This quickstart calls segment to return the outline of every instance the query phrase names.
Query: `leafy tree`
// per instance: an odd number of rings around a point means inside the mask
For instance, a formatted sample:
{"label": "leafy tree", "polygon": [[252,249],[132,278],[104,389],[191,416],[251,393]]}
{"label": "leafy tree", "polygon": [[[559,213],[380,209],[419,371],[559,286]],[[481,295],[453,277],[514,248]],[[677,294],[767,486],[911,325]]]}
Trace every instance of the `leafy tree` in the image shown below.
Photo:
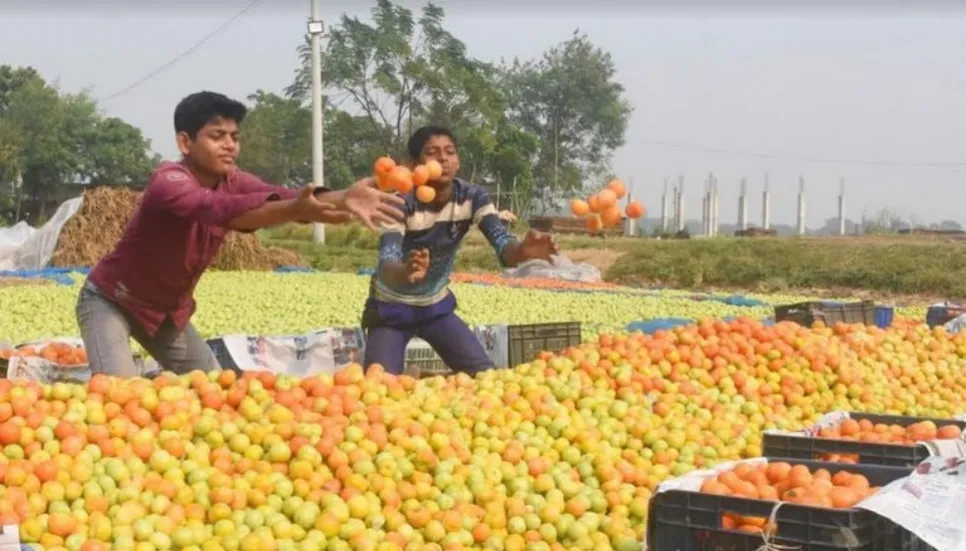
{"label": "leafy tree", "polygon": [[537,136],[511,123],[507,122],[498,128],[495,144],[490,157],[490,164],[493,178],[501,184],[501,194],[509,193],[509,209],[520,215],[531,212],[533,192],[535,187],[533,159],[539,150],[540,144]]}
{"label": "leafy tree", "polygon": [[872,234],[895,233],[905,226],[900,215],[897,213],[888,209],[882,209],[870,216],[866,216],[863,212],[862,230],[863,234]]}
{"label": "leafy tree", "polygon": [[[150,141],[144,137],[139,129],[116,117],[101,118],[94,113],[85,118],[83,113],[78,113],[78,118],[86,124],[78,130],[79,145],[77,175],[80,181],[93,186],[108,185],[120,185],[140,187],[145,185],[152,170],[161,162],[160,155],[150,153]],[[78,109],[86,111],[87,105],[82,104]]]}
{"label": "leafy tree", "polygon": [[[287,98],[260,90],[248,98],[254,103],[243,125],[243,140],[239,162],[241,166],[270,182],[288,186],[300,186],[312,181],[311,121],[311,109],[298,99]],[[364,116],[354,116],[337,108],[327,107],[324,114],[324,185],[334,189],[342,189],[370,171],[373,160],[385,152],[378,146],[386,137],[386,132],[375,133]]]}
{"label": "leafy tree", "polygon": [[942,220],[938,226],[940,230],[947,231],[962,231],[963,229],[962,225],[956,221],[952,220]]}
{"label": "leafy tree", "polygon": [[[529,210],[538,187],[545,202],[550,202],[591,178],[602,179],[609,175],[607,168],[613,150],[622,145],[631,109],[623,97],[623,88],[614,81],[615,67],[609,55],[592,45],[586,35],[578,34],[547,52],[538,62],[516,62],[506,69],[472,58],[461,41],[444,29],[444,11],[430,2],[417,13],[390,0],[377,0],[369,22],[345,15],[332,29],[322,60],[322,76],[326,99],[326,179],[347,180],[352,171],[369,171],[372,160],[382,153],[405,159],[405,143],[414,128],[429,123],[451,127],[460,141],[464,177],[477,182],[500,182],[501,191],[515,189],[514,210]],[[311,77],[311,53],[308,39],[299,50],[302,64],[286,95],[302,102],[309,100]]]}
{"label": "leafy tree", "polygon": [[325,110],[324,122],[325,126],[323,161],[326,185],[333,189],[345,188],[360,178],[371,174],[373,164],[376,158],[387,153],[382,144],[389,138],[390,130],[386,128],[378,128],[369,124],[366,115],[354,115],[342,110],[330,107]]}
{"label": "leafy tree", "polygon": [[[822,227],[815,232],[820,235],[839,235],[839,221],[838,217],[833,217],[831,218],[826,218]],[[846,235],[853,235],[858,233],[860,229],[860,224],[851,219],[846,218],[845,223],[845,231]]]}
{"label": "leafy tree", "polygon": [[[149,153],[149,143],[139,130],[116,118],[105,118],[86,94],[62,94],[54,87],[45,82],[33,68],[16,68],[0,65],[0,183],[3,189],[16,197],[18,203],[23,197],[37,203],[36,213],[40,219],[46,218],[48,202],[58,201],[60,192],[67,184],[136,184],[144,181],[158,159]],[[20,187],[13,189],[17,181],[22,182]]]}
{"label": "leafy tree", "polygon": [[[417,21],[411,10],[388,0],[379,0],[372,11],[372,23],[366,23],[355,17],[343,16],[339,24],[331,29],[327,48],[323,55],[323,82],[326,92],[339,106],[346,101],[360,113],[370,135],[378,138],[380,151],[405,158],[405,142],[413,129],[429,122],[446,125],[463,130],[465,163],[472,172],[479,164],[479,172],[493,144],[489,139],[504,111],[503,100],[496,87],[496,70],[490,65],[474,59],[467,54],[465,44],[443,28],[444,10],[431,2],[424,6]],[[309,99],[311,76],[311,51],[306,43],[299,50],[302,64],[294,83],[286,90],[290,97],[305,100]],[[482,127],[481,131],[469,132],[469,127]]]}
{"label": "leafy tree", "polygon": [[242,127],[242,144],[239,160],[240,166],[258,175],[265,180],[279,185],[290,186],[304,185],[312,180],[311,151],[311,111],[305,108],[300,101],[259,90],[248,98],[253,104]]}
{"label": "leafy tree", "polygon": [[38,213],[42,219],[46,213],[45,204],[77,169],[76,144],[67,131],[70,106],[60,98],[57,91],[37,77],[26,81],[9,93],[7,106],[2,115],[6,122],[12,126],[21,137],[18,158],[12,160],[4,172],[22,178],[22,194],[41,203]]}
{"label": "leafy tree", "polygon": [[10,104],[13,94],[19,91],[29,82],[38,80],[42,80],[40,76],[33,67],[14,67],[7,65],[0,65],[0,112],[4,112]]}
{"label": "leafy tree", "polygon": [[538,62],[515,62],[507,68],[506,88],[510,94],[510,119],[540,138],[540,148],[537,155],[535,173],[540,186],[549,188],[554,192],[564,192],[582,188],[587,178],[605,178],[608,174],[608,165],[613,151],[623,144],[632,108],[625,98],[623,86],[615,81],[616,68],[610,55],[592,44],[586,35],[576,31],[569,40],[550,49]]}

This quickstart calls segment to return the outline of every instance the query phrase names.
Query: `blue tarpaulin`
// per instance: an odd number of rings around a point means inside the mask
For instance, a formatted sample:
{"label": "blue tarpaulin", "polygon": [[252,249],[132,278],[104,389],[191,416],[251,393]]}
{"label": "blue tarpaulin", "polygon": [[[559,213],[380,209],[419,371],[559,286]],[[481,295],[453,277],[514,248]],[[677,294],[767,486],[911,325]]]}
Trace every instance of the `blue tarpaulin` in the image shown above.
{"label": "blue tarpaulin", "polygon": [[[653,334],[660,330],[669,330],[681,326],[690,325],[696,323],[696,320],[683,318],[659,318],[651,320],[631,322],[626,327],[627,332],[634,332],[639,331],[648,334]],[[761,320],[763,325],[768,326],[772,326],[776,323],[773,318],[765,318]],[[729,322],[738,319],[734,316],[722,318],[722,321]]]}
{"label": "blue tarpaulin", "polygon": [[626,329],[630,332],[640,331],[646,334],[653,334],[660,330],[668,330],[680,326],[694,324],[694,319],[676,318],[661,318],[652,320],[632,322],[627,325]]}
{"label": "blue tarpaulin", "polygon": [[[775,325],[775,321],[773,317],[765,318],[759,320],[764,326],[769,327]],[[730,322],[739,319],[735,316],[722,317],[722,321],[726,322]]]}
{"label": "blue tarpaulin", "polygon": [[356,273],[361,276],[370,276],[375,275],[376,271],[372,268],[359,268]]}
{"label": "blue tarpaulin", "polygon": [[74,268],[46,268],[38,270],[16,270],[0,271],[0,277],[29,278],[41,278],[50,280],[63,285],[72,285],[74,281],[70,274],[86,275],[90,272],[90,268],[82,267]]}
{"label": "blue tarpaulin", "polygon": [[279,273],[309,273],[315,271],[313,268],[300,266],[280,266],[273,271]]}
{"label": "blue tarpaulin", "polygon": [[714,297],[709,299],[729,305],[743,307],[760,307],[769,306],[768,304],[759,300],[737,295],[725,297]]}

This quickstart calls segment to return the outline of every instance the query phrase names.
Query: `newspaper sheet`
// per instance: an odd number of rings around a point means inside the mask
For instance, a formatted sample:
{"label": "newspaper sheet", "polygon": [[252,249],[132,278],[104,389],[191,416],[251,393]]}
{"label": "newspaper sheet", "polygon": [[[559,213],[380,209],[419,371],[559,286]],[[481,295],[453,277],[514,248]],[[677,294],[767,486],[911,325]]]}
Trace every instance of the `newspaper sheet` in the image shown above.
{"label": "newspaper sheet", "polygon": [[[84,383],[90,380],[92,373],[88,364],[68,365],[60,365],[52,362],[39,356],[11,356],[6,374],[6,379],[21,379],[37,381],[46,384],[50,384],[58,382]],[[65,344],[75,347],[83,347],[83,342],[80,338],[70,337],[64,337],[24,343],[20,347],[29,346],[35,349],[38,354],[43,352],[44,348],[52,343]],[[134,357],[135,363],[140,376],[148,376],[157,371],[157,366],[146,363],[140,358]],[[0,349],[4,349],[6,345],[0,342]]]}
{"label": "newspaper sheet", "polygon": [[734,470],[737,465],[742,464],[747,464],[753,466],[766,465],[768,462],[767,458],[752,458],[750,459],[719,463],[710,468],[692,471],[682,476],[668,480],[660,484],[655,493],[661,493],[670,490],[691,491],[698,492],[705,480],[716,477],[722,473]]}
{"label": "newspaper sheet", "polygon": [[948,458],[932,457],[921,463],[909,477],[898,480],[884,487],[874,495],[860,503],[858,507],[878,514],[907,529],[936,551],[966,551],[966,461],[962,458]]}
{"label": "newspaper sheet", "polygon": [[[310,376],[324,373],[333,374],[351,364],[360,364],[364,361],[365,343],[363,331],[358,328],[328,328],[298,335],[276,336],[227,335],[221,338],[236,367],[245,371],[266,371],[300,377]],[[508,333],[506,325],[473,326],[471,328],[497,367],[506,367],[508,355]],[[412,340],[408,347],[429,346],[418,339]]]}

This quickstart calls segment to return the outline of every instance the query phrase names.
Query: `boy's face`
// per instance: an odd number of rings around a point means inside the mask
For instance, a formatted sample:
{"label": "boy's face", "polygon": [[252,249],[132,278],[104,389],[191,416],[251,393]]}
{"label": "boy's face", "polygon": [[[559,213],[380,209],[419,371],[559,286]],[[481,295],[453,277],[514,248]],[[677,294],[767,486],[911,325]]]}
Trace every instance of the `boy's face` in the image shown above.
{"label": "boy's face", "polygon": [[429,182],[434,188],[439,188],[447,186],[453,181],[459,172],[460,168],[460,160],[458,150],[455,143],[447,136],[443,135],[431,136],[423,147],[419,161],[420,165],[432,159],[440,163],[442,167],[442,175],[437,181]]}
{"label": "boy's face", "polygon": [[216,117],[203,126],[193,138],[182,132],[178,134],[177,141],[179,149],[183,156],[190,159],[195,166],[213,175],[226,176],[231,173],[240,150],[238,125],[236,121],[220,117]]}

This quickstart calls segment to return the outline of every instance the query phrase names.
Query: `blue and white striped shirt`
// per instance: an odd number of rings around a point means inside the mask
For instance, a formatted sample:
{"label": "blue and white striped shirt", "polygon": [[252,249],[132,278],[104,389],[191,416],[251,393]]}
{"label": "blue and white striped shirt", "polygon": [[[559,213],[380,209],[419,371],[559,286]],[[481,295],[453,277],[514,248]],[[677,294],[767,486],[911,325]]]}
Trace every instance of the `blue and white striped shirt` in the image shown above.
{"label": "blue and white striped shirt", "polygon": [[[501,262],[504,248],[516,238],[505,229],[489,196],[481,187],[456,179],[453,183],[453,193],[451,199],[443,205],[419,202],[413,193],[406,195],[405,222],[384,227],[380,241],[379,264],[370,289],[371,298],[379,301],[417,306],[427,306],[435,304],[447,297],[449,280],[460,243],[473,224],[477,225],[494,249]],[[404,261],[409,252],[418,249],[429,250],[430,265],[425,278],[414,284],[390,285],[381,277],[385,263]]]}

